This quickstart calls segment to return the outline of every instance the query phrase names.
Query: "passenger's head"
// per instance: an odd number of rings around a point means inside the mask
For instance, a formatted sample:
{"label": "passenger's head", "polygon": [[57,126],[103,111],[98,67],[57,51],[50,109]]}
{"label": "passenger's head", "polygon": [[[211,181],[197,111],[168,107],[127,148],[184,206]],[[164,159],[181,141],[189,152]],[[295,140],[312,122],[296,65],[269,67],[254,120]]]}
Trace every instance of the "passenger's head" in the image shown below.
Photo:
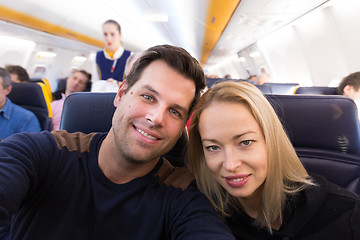
{"label": "passenger's head", "polygon": [[71,76],[67,78],[66,83],[66,88],[65,95],[67,96],[72,93],[77,92],[81,92],[85,90],[87,86],[91,79],[91,78],[90,74],[83,70],[75,70],[71,75]]}
{"label": "passenger's head", "polygon": [[142,56],[136,61],[128,77],[122,84],[114,100],[116,110],[113,117],[112,126],[108,136],[115,145],[120,154],[133,162],[140,163],[152,162],[171,150],[182,133],[184,129],[186,121],[190,114],[192,105],[197,101],[200,91],[205,85],[205,78],[200,64],[193,58],[182,48],[165,45],[153,47],[144,52]]}
{"label": "passenger's head", "polygon": [[227,215],[231,209],[240,209],[246,206],[245,201],[250,200],[259,203],[260,212],[262,215],[255,217],[258,224],[271,228],[270,223],[277,219],[283,208],[286,194],[298,191],[311,182],[307,180],[308,175],[297,156],[294,149],[285,132],[277,114],[258,88],[248,83],[223,82],[212,87],[201,97],[195,108],[189,131],[189,157],[188,162],[197,180],[199,188],[210,200],[214,206],[223,216]]}
{"label": "passenger's head", "polygon": [[122,39],[121,31],[121,27],[119,23],[114,20],[110,19],[106,21],[105,21],[102,26],[104,40],[105,46],[109,51],[113,51],[112,52],[117,50],[121,43],[121,37]]}
{"label": "passenger's head", "polygon": [[29,82],[30,80],[29,76],[26,70],[22,67],[18,65],[7,65],[5,68],[10,74],[12,82]]}
{"label": "passenger's head", "polygon": [[339,95],[343,95],[353,99],[354,100],[360,100],[360,72],[355,72],[351,74],[342,79],[342,80],[338,86],[337,88],[337,92]]}
{"label": "passenger's head", "polygon": [[1,67],[0,68],[0,109],[5,105],[6,101],[6,97],[11,91],[11,78],[9,72],[5,69]]}
{"label": "passenger's head", "polygon": [[125,79],[129,74],[135,61],[138,60],[143,53],[144,52],[138,52],[136,53],[135,53],[131,55],[127,58],[125,66],[124,73]]}
{"label": "passenger's head", "polygon": [[189,117],[195,104],[200,96],[200,91],[205,88],[206,84],[205,76],[203,70],[201,66],[196,59],[191,56],[187,51],[182,48],[168,45],[159,45],[150,48],[142,53],[141,57],[136,61],[126,79],[127,87],[127,93],[135,83],[140,79],[143,72],[151,63],[158,60],[162,61],[177,72],[193,82],[196,88],[194,98],[191,105],[189,109],[188,116]]}

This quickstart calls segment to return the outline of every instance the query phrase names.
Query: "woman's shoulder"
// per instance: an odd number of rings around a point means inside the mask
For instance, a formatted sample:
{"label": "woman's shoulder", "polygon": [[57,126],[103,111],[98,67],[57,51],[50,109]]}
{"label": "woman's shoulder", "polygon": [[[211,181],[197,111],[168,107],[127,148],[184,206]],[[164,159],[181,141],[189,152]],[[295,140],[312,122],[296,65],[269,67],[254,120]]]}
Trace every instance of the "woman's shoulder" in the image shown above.
{"label": "woman's shoulder", "polygon": [[324,176],[311,173],[311,177],[313,178],[315,182],[318,186],[313,188],[318,191],[322,192],[326,194],[327,198],[337,198],[346,200],[347,199],[351,201],[359,201],[360,197],[355,193],[344,188],[338,185],[327,180]]}

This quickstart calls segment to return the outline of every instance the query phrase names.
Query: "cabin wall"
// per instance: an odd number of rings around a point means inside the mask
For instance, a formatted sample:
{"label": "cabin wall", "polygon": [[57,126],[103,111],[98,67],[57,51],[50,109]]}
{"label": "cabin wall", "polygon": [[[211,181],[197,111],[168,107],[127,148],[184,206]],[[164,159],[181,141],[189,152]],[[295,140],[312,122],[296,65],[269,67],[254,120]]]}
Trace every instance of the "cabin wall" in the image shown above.
{"label": "cabin wall", "polygon": [[360,63],[358,59],[360,49],[358,46],[360,39],[360,30],[354,26],[360,21],[360,16],[354,9],[360,9],[360,2],[353,0],[348,1],[333,1],[332,4],[325,6],[306,15],[284,28],[275,32],[257,43],[265,57],[270,69],[271,74],[274,82],[294,82],[299,83],[304,86],[337,86],[343,77],[353,72],[360,70]]}
{"label": "cabin wall", "polygon": [[[360,71],[360,62],[357,57],[360,56],[360,30],[356,24],[360,19],[358,12],[360,8],[360,1],[354,0],[340,1],[342,0],[332,0],[315,10],[299,18],[295,21],[263,38],[253,45],[238,52],[238,56],[242,61],[226,62],[232,65],[230,66],[220,63],[210,69],[209,73],[222,76],[226,73],[231,73],[233,77],[244,79],[248,78],[250,74],[261,75],[264,71],[271,75],[271,81],[275,82],[292,83],[298,83],[304,86],[337,86],[341,79],[351,73],[356,71]],[[257,56],[249,56],[255,52]]]}
{"label": "cabin wall", "polygon": [[[63,48],[55,46],[51,46],[26,40],[19,38],[2,35],[0,35],[0,66],[4,67],[7,65],[19,65],[25,68],[31,78],[47,78],[53,91],[55,91],[57,86],[57,79],[68,77],[74,69],[82,69],[91,73],[92,73],[95,63],[95,51],[90,49],[89,52],[75,51],[72,49]],[[73,58],[76,56],[84,57],[84,61],[80,61]],[[52,56],[46,55],[49,54],[57,54]]]}
{"label": "cabin wall", "polygon": [[32,53],[36,45],[34,42],[17,38],[1,35],[0,36],[0,65],[1,67],[5,67],[7,65],[19,65],[25,68],[26,68],[27,64]]}

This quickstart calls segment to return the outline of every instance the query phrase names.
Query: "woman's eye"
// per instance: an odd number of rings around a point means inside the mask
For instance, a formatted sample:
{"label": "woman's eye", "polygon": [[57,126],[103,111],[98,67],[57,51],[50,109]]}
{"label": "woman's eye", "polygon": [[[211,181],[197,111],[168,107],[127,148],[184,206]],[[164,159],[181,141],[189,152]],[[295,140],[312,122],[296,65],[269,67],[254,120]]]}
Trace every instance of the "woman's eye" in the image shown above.
{"label": "woman's eye", "polygon": [[244,146],[247,146],[251,144],[252,142],[252,140],[245,140],[240,143]]}
{"label": "woman's eye", "polygon": [[211,145],[213,146],[208,146],[205,148],[209,151],[215,151],[219,149],[217,146]]}

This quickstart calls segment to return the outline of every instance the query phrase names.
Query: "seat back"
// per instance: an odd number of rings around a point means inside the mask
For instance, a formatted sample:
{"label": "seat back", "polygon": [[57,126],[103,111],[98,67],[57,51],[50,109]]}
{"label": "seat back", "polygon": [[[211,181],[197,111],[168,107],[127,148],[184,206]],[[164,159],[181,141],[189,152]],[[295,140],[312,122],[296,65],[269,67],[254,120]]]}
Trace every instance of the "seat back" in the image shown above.
{"label": "seat back", "polygon": [[48,106],[45,99],[41,86],[37,84],[31,83],[12,83],[12,89],[8,97],[12,102],[26,109],[31,111],[35,114],[39,121],[42,130],[49,130],[50,126],[50,122]]}
{"label": "seat back", "polygon": [[65,99],[63,109],[61,120],[60,128],[68,131],[69,132],[75,132],[79,131],[84,133],[99,132],[107,132],[110,130],[112,123],[112,117],[115,110],[113,103],[116,93],[105,93],[83,92],[77,92],[71,94]]}
{"label": "seat back", "polygon": [[307,170],[324,175],[329,180],[360,195],[360,127],[355,102],[349,98],[342,96],[318,95],[275,95],[269,94],[267,97],[277,113],[300,159],[303,163]]}
{"label": "seat back", "polygon": [[299,84],[295,83],[265,83],[262,85],[267,86],[269,86],[270,87],[273,94],[294,94],[295,91],[298,86],[299,88]]}
{"label": "seat back", "polygon": [[272,90],[270,86],[269,85],[265,85],[255,84],[256,87],[263,93],[268,94],[272,93]]}
{"label": "seat back", "polygon": [[300,87],[296,89],[295,94],[312,94],[329,95],[337,95],[337,88],[335,87],[316,86],[315,86],[311,87]]}
{"label": "seat back", "polygon": [[[61,120],[60,128],[69,132],[75,132],[79,131],[84,133],[99,132],[108,132],[112,125],[112,117],[116,109],[113,104],[116,93],[106,92],[77,92],[71,94],[65,99],[63,109]],[[172,150],[163,156],[173,165],[176,166],[184,166],[184,160],[187,153],[187,145],[188,139],[187,132],[184,127],[183,133]]]}

